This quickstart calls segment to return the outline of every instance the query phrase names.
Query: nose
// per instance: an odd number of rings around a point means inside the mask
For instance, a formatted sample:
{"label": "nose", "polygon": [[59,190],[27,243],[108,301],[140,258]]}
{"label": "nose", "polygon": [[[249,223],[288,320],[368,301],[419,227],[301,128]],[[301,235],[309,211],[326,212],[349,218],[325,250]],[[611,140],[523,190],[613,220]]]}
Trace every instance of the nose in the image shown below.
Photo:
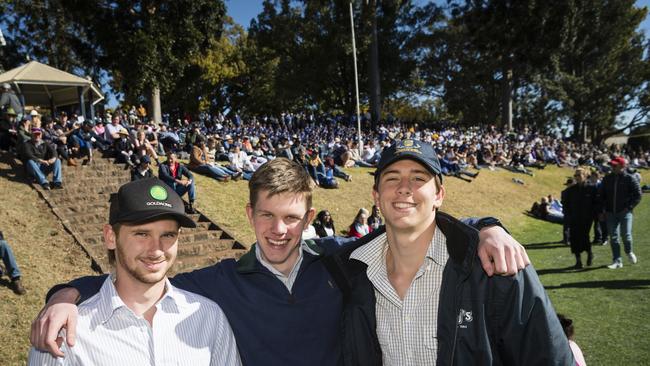
{"label": "nose", "polygon": [[407,178],[404,178],[400,179],[399,184],[397,188],[397,192],[400,194],[404,194],[408,195],[412,193],[411,184],[411,180]]}
{"label": "nose", "polygon": [[287,227],[284,221],[280,218],[275,218],[272,223],[272,225],[271,230],[273,234],[276,234],[281,235],[286,233],[287,229]]}

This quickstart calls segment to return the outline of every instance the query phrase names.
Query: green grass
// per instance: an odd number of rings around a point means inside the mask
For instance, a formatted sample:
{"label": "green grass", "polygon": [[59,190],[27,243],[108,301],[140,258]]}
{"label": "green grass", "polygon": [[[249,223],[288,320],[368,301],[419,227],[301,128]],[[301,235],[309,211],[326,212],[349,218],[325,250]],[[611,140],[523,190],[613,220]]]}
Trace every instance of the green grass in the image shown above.
{"label": "green grass", "polygon": [[[637,265],[626,264],[621,270],[610,270],[604,267],[612,261],[609,245],[594,248],[596,256],[594,267],[580,271],[566,270],[575,263],[568,247],[554,242],[561,238],[561,226],[529,218],[523,212],[542,196],[551,193],[558,197],[570,170],[552,167],[536,172],[535,178],[504,171],[482,171],[474,182],[468,183],[452,178],[445,178],[446,195],[443,210],[458,217],[492,215],[500,218],[520,242],[524,243],[542,282],[546,287],[556,309],[575,320],[576,340],[583,350],[589,365],[626,365],[643,364],[650,356],[650,323],[645,319],[650,295],[650,205],[647,195],[635,211],[634,231],[635,251],[640,260]],[[42,305],[45,293],[52,285],[83,275],[92,273],[89,261],[38,195],[17,176],[6,163],[0,161],[0,202],[4,203],[0,212],[0,227],[9,239],[23,271],[28,294],[21,297],[14,295],[6,286],[6,280],[0,280],[0,329],[3,335],[0,350],[0,365],[25,365],[28,348],[29,325]],[[254,242],[254,235],[247,222],[244,208],[248,198],[247,181],[221,183],[195,174],[198,188],[197,207],[222,225],[244,243]],[[328,190],[317,188],[314,194],[314,205],[317,210],[328,208],[332,213],[339,233],[347,229],[359,207],[371,208],[371,189],[373,178],[369,173],[372,169],[349,169],[353,182],[340,181],[340,189]],[[525,180],[524,186],[512,182],[513,176]]]}
{"label": "green grass", "polygon": [[648,301],[650,293],[650,204],[646,194],[634,213],[633,239],[634,251],[639,259],[639,264],[631,265],[624,257],[624,268],[612,271],[605,266],[611,263],[611,246],[594,246],[593,250],[595,255],[594,266],[580,270],[566,269],[575,263],[575,259],[566,245],[554,243],[561,238],[561,226],[544,222],[526,217],[522,218],[524,225],[512,233],[525,245],[530,257],[557,311],[566,315],[574,320],[576,341],[582,349],[589,365],[629,365],[642,364],[650,358],[650,323],[645,318],[650,307]]}

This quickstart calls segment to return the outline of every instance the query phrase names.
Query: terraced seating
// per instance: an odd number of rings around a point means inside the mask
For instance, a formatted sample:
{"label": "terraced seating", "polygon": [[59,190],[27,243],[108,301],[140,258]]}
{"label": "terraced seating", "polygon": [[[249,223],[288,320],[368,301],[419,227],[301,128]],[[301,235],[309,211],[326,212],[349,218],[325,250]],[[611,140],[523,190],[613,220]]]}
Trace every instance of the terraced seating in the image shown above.
{"label": "terraced seating", "polygon": [[[120,186],[130,180],[130,171],[122,164],[116,164],[114,159],[97,157],[98,153],[92,164],[75,167],[63,166],[64,189],[45,191],[37,184],[33,185],[48,203],[67,229],[76,239],[92,259],[94,268],[102,273],[110,270],[102,232],[103,225],[108,222],[109,200],[110,194],[116,192]],[[190,270],[217,262],[225,258],[239,258],[246,252],[245,247],[229,233],[221,228],[201,212],[190,216],[198,223],[196,228],[190,229],[184,228],[180,234],[178,258],[170,274]]]}

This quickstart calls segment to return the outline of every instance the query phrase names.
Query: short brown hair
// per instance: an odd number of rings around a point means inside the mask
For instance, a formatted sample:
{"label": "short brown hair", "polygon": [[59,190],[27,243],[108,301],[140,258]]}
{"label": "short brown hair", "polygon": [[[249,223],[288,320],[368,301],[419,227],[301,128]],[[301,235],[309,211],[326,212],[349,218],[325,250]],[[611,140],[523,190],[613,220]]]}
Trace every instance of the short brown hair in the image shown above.
{"label": "short brown hair", "polygon": [[249,183],[249,202],[253,210],[259,197],[259,192],[264,191],[268,192],[269,197],[279,194],[285,193],[300,194],[305,198],[307,209],[311,208],[312,204],[312,194],[314,183],[306,169],[296,162],[285,158],[277,158],[262,165],[253,175]]}

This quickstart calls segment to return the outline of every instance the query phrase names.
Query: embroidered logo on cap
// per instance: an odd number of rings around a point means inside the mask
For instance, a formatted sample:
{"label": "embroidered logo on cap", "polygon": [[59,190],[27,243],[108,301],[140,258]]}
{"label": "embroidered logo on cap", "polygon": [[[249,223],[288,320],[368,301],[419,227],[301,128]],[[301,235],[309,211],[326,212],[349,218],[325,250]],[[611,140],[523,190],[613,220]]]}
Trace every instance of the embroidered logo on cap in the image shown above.
{"label": "embroidered logo on cap", "polygon": [[151,197],[159,201],[163,201],[167,199],[168,197],[167,190],[166,192],[165,188],[159,185],[154,185],[156,186],[151,187],[149,192]]}
{"label": "embroidered logo on cap", "polygon": [[396,147],[395,153],[400,154],[398,153],[411,152],[421,154],[422,154],[421,149],[421,145],[416,142],[416,141],[409,139],[405,139],[401,141],[400,141]]}

